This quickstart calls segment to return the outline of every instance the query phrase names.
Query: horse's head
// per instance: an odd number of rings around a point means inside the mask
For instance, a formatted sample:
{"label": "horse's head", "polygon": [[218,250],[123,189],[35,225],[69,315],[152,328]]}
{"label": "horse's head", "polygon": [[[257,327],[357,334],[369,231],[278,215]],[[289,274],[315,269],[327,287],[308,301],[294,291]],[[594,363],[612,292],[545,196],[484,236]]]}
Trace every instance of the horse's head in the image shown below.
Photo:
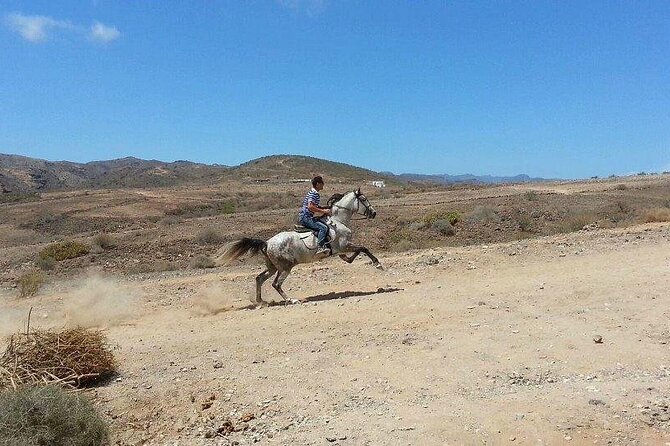
{"label": "horse's head", "polygon": [[354,192],[356,199],[359,204],[357,207],[357,213],[361,214],[370,219],[374,219],[376,216],[376,211],[370,203],[366,196],[362,193],[360,187]]}

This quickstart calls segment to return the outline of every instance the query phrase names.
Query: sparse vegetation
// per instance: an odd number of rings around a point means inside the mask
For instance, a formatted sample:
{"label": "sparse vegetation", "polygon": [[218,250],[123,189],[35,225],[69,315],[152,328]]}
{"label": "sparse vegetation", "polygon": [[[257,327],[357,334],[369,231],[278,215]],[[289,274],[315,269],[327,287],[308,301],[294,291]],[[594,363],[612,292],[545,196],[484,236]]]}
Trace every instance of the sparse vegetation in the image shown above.
{"label": "sparse vegetation", "polygon": [[34,201],[39,200],[40,195],[36,193],[27,193],[14,192],[10,193],[0,193],[0,204],[5,203],[14,203]]}
{"label": "sparse vegetation", "polygon": [[197,234],[196,239],[197,243],[202,245],[217,244],[223,243],[224,239],[218,231],[213,228],[208,228],[203,230]]}
{"label": "sparse vegetation", "polygon": [[628,188],[626,184],[617,184],[614,189],[617,190],[627,190]]}
{"label": "sparse vegetation", "polygon": [[217,266],[214,260],[208,256],[204,255],[199,255],[192,259],[190,264],[192,268],[198,269],[202,269],[213,268]]}
{"label": "sparse vegetation", "polygon": [[110,235],[106,233],[101,233],[94,238],[94,244],[103,250],[107,250],[115,248],[117,244],[114,238]]}
{"label": "sparse vegetation", "polygon": [[643,214],[643,221],[647,223],[656,222],[665,222],[670,221],[670,208],[654,208],[652,209],[646,209]]}
{"label": "sparse vegetation", "polygon": [[46,247],[39,253],[39,257],[43,258],[46,257],[50,257],[58,261],[80,257],[89,253],[89,247],[82,243],[73,241],[54,243]]}
{"label": "sparse vegetation", "polygon": [[34,446],[57,445],[80,446],[96,446],[109,444],[108,427],[93,406],[83,394],[67,392],[55,386],[40,387],[26,386],[15,389],[8,389],[0,392],[0,445]]}
{"label": "sparse vegetation", "polygon": [[39,290],[46,280],[44,274],[38,271],[31,271],[22,275],[18,278],[17,283],[19,290],[20,297],[23,298],[35,295]]}

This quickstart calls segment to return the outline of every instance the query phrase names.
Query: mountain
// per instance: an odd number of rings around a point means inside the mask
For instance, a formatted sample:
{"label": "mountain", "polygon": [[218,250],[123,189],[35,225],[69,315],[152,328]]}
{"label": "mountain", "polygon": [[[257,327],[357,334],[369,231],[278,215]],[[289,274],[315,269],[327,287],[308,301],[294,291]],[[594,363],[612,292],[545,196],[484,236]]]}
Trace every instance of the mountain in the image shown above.
{"label": "mountain", "polygon": [[521,174],[514,176],[499,176],[483,175],[479,176],[471,174],[454,175],[442,174],[429,175],[413,174],[399,174],[397,178],[407,181],[432,182],[442,184],[469,183],[467,184],[502,184],[521,183],[540,182],[553,181],[553,179],[533,178],[525,174]]}
{"label": "mountain", "polygon": [[155,160],[144,160],[132,157],[112,160],[78,163],[66,161],[50,161],[9,154],[0,154],[0,192],[26,193],[81,188],[116,188],[120,187],[145,188],[210,183],[227,179],[251,182],[286,182],[307,180],[318,174],[322,174],[327,182],[368,182],[374,180],[384,180],[388,185],[409,182],[430,182],[443,184],[464,183],[481,184],[534,182],[547,180],[521,175],[506,177],[463,175],[433,175],[381,173],[347,164],[312,157],[295,155],[273,155],[252,160],[237,166],[209,165],[185,161],[166,162]]}
{"label": "mountain", "polygon": [[185,183],[210,181],[222,177],[229,168],[225,166],[199,164],[186,161],[177,161],[169,163],[155,160],[143,160],[131,157],[105,161],[96,161],[83,164],[65,161],[49,161],[16,155],[0,154],[0,187],[3,193],[11,192],[22,193],[79,188],[151,187],[172,186]]}

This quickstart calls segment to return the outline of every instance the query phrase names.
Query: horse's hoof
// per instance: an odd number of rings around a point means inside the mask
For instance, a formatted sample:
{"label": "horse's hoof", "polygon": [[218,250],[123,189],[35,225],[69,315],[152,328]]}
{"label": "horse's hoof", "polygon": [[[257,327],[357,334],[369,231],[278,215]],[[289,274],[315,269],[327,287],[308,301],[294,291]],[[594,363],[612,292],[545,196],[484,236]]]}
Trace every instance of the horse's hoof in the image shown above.
{"label": "horse's hoof", "polygon": [[383,271],[384,269],[384,268],[381,263],[378,263],[373,266],[378,269]]}
{"label": "horse's hoof", "polygon": [[287,302],[290,304],[300,304],[301,302],[300,300],[296,299],[289,299]]}

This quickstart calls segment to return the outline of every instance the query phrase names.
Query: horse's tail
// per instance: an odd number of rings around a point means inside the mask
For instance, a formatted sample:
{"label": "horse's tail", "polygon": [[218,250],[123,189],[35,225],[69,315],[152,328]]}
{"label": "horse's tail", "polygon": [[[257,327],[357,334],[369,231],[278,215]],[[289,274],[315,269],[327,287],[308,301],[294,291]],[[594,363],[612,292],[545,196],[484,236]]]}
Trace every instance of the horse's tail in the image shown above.
{"label": "horse's tail", "polygon": [[226,265],[250,251],[254,255],[261,251],[264,255],[266,252],[267,244],[264,240],[249,238],[245,237],[222,248],[215,258],[216,265]]}

